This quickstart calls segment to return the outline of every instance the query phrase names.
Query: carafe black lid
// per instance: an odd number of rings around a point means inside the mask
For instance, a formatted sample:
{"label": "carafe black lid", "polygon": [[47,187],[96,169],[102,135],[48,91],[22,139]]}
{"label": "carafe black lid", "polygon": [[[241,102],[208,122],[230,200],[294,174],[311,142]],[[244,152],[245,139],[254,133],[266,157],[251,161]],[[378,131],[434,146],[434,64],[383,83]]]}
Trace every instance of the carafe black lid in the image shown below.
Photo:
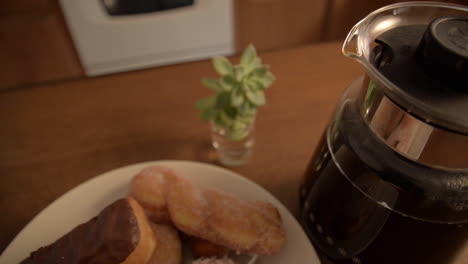
{"label": "carafe black lid", "polygon": [[[373,50],[373,55],[371,59],[376,67],[385,77],[396,85],[403,92],[403,96],[411,97],[411,101],[418,101],[424,105],[424,112],[414,113],[417,117],[437,126],[468,135],[468,17],[443,17],[435,20],[428,25],[413,25],[401,26],[387,31],[377,37],[376,41],[379,45]],[[407,111],[412,112],[406,105]]]}

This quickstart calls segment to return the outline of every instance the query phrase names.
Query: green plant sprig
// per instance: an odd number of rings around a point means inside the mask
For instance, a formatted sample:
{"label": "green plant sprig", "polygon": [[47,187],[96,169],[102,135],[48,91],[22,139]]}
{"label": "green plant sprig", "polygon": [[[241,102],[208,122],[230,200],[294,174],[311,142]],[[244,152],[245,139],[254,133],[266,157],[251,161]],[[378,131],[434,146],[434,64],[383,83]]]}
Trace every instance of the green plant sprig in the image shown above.
{"label": "green plant sprig", "polygon": [[216,92],[214,95],[200,100],[196,103],[196,107],[201,111],[202,119],[214,122],[215,125],[226,129],[226,132],[229,139],[235,141],[242,140],[246,135],[246,128],[253,122],[257,108],[264,105],[266,101],[264,90],[271,86],[275,79],[274,75],[269,70],[269,66],[262,63],[261,57],[258,57],[254,46],[251,43],[243,52],[240,59],[240,64],[234,66],[226,57],[220,56],[212,58],[213,67],[220,76],[218,79],[210,78],[206,78],[202,79],[202,84]]}

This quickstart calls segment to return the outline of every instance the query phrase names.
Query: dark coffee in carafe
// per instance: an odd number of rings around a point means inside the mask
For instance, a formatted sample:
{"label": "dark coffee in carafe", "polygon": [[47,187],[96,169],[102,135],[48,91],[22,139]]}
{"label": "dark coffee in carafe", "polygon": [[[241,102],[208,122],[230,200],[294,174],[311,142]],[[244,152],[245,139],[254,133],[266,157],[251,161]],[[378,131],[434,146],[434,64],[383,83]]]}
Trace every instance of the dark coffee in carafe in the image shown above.
{"label": "dark coffee in carafe", "polygon": [[358,60],[367,68],[367,74],[354,82],[342,95],[333,118],[324,134],[308,167],[300,191],[301,221],[306,232],[321,256],[337,263],[416,263],[435,264],[468,263],[468,237],[468,12],[466,8],[439,4],[404,3],[389,6],[375,12],[355,26],[345,42],[344,50],[345,54]]}

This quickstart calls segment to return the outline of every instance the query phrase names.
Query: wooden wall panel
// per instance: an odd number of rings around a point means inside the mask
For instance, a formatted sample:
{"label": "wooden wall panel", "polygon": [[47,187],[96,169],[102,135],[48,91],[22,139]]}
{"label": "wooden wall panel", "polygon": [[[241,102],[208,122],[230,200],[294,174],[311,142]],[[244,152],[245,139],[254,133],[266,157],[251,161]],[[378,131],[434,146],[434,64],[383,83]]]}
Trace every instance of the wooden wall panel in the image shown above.
{"label": "wooden wall panel", "polygon": [[9,15],[14,14],[20,12],[44,12],[50,9],[51,4],[53,4],[53,0],[2,0],[1,5],[0,11],[0,15]]}
{"label": "wooden wall panel", "polygon": [[[0,86],[0,90],[18,86],[30,85],[42,82],[84,77],[84,73],[58,4],[58,0],[2,0],[0,11]],[[351,27],[371,11],[399,0],[376,0],[372,1],[364,0],[234,0],[236,50],[241,51],[248,43],[254,43],[259,51],[289,48],[318,42],[343,39]],[[468,4],[468,0],[445,0],[445,2],[455,2],[461,4]]]}
{"label": "wooden wall panel", "polygon": [[237,50],[241,50],[250,43],[254,43],[258,50],[269,50],[297,46],[319,41],[324,21],[327,0],[234,0],[235,8],[236,44]]}
{"label": "wooden wall panel", "polygon": [[[25,5],[9,5],[11,13],[0,15],[0,57],[2,62],[0,64],[0,90],[9,88],[10,87],[21,86],[53,80],[59,80],[84,76],[84,74],[77,55],[72,41],[68,33],[64,20],[57,2],[52,2],[49,4],[41,0],[44,5],[37,4]],[[4,2],[7,3],[16,0],[8,0]]]}
{"label": "wooden wall panel", "polygon": [[373,10],[375,10],[390,3],[390,0],[375,0],[371,1],[361,0],[329,0],[327,4],[327,9],[326,22],[323,29],[322,40],[326,41],[344,39],[351,28],[359,21],[366,16]]}
{"label": "wooden wall panel", "polygon": [[[400,0],[278,0],[235,0],[236,45],[238,52],[249,43],[254,43],[259,50],[267,50],[292,47],[317,42],[339,40],[344,39],[352,26],[372,11],[386,5],[404,1]],[[437,0],[441,2],[447,2],[468,5],[468,0]]]}

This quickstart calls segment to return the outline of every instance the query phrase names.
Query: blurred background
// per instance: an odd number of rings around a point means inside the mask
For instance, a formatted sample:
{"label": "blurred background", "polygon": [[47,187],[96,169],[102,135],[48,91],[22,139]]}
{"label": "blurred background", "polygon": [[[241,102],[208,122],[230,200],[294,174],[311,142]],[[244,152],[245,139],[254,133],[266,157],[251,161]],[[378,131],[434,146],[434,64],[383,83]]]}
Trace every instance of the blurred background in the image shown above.
{"label": "blurred background", "polygon": [[[382,6],[401,1],[385,0],[177,0],[130,0],[126,1],[108,0],[3,0],[0,10],[0,91],[21,86],[29,86],[44,82],[53,82],[158,66],[205,58],[219,54],[236,54],[249,43],[253,43],[259,51],[265,51],[290,48],[322,42],[343,40],[350,28],[358,21],[372,11]],[[447,0],[441,1],[466,5],[468,0]]]}

